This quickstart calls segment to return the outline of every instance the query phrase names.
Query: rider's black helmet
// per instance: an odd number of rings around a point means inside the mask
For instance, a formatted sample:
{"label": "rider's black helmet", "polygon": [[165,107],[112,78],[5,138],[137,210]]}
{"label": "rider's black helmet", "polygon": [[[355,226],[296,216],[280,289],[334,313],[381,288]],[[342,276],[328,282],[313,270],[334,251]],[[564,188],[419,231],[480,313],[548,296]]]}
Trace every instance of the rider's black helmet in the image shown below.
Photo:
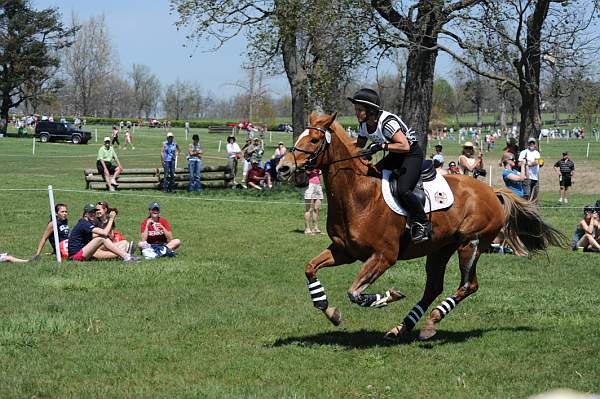
{"label": "rider's black helmet", "polygon": [[368,88],[362,88],[356,91],[352,97],[348,97],[346,98],[354,104],[361,104],[379,111],[381,110],[381,104],[379,95],[376,91]]}

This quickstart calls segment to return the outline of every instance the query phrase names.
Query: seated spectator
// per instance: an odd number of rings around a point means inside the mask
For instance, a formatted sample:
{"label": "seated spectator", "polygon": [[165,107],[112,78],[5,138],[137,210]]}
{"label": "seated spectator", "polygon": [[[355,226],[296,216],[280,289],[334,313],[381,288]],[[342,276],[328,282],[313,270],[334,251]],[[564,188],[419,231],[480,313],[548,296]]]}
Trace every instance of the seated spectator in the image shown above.
{"label": "seated spectator", "polygon": [[571,247],[574,250],[581,248],[585,251],[596,252],[600,252],[600,245],[597,239],[600,228],[600,220],[597,209],[589,205],[584,207],[583,211],[584,213],[583,218],[578,224],[572,239]]}
{"label": "seated spectator", "polygon": [[451,161],[448,165],[448,174],[460,174],[460,170],[455,161]]}
{"label": "seated spectator", "polygon": [[287,150],[283,142],[279,142],[277,147],[274,152],[273,159],[275,159],[278,161],[285,155]]}
{"label": "seated spectator", "polygon": [[0,263],[4,262],[13,263],[27,263],[30,261],[28,260],[17,258],[8,254],[9,253],[0,253]]}
{"label": "seated spectator", "polygon": [[256,158],[251,161],[251,167],[248,171],[246,178],[246,186],[254,188],[260,190],[266,185],[270,188],[272,188],[271,176],[265,170],[259,166],[259,162]]}
{"label": "seated spectator", "polygon": [[149,216],[141,222],[141,240],[138,244],[139,248],[143,249],[149,245],[156,245],[154,244],[164,245],[173,250],[177,249],[181,244],[180,240],[173,237],[170,224],[165,218],[160,217],[160,206],[158,202],[151,202],[148,207],[149,211]]}
{"label": "seated spectator", "polygon": [[[109,221],[109,213],[113,211],[118,215],[118,210],[115,208],[110,208],[106,201],[101,201],[96,204],[96,226],[102,229],[108,225]],[[111,229],[107,237],[120,248],[131,254],[133,250],[134,241],[128,242],[126,239],[120,232],[116,230],[116,222],[113,220]],[[98,258],[99,255],[103,259],[111,259],[116,258],[116,254],[101,252],[106,250],[102,246],[93,257]]]}
{"label": "seated spectator", "polygon": [[[68,210],[66,204],[55,204],[55,210],[59,242],[59,247],[62,259],[65,260],[68,258],[68,239],[69,235],[68,216]],[[56,252],[54,238],[54,231],[52,221],[52,217],[47,225],[38,244],[36,251],[31,260],[36,261],[40,259],[40,255],[45,245],[46,241],[49,241],[53,250],[54,255]]]}
{"label": "seated spectator", "polygon": [[521,168],[520,172],[515,169],[516,165],[514,155],[510,154],[502,161],[504,167],[503,174],[503,180],[507,188],[508,188],[514,193],[521,197],[524,197],[523,181],[527,178],[526,171],[527,167],[525,162],[522,162]]}
{"label": "seated spectator", "polygon": [[[116,153],[111,146],[110,137],[104,137],[104,145],[99,149],[97,157],[97,169],[100,175],[104,177],[107,187],[109,191],[115,191],[114,187],[119,186],[116,180],[123,169],[122,168]],[[111,162],[114,160],[116,165]]]}
{"label": "seated spectator", "polygon": [[[110,253],[115,254],[126,262],[138,261],[138,258],[129,254],[122,248],[113,243],[108,237],[112,227],[116,214],[115,210],[109,213],[109,220],[107,224],[103,229],[96,226],[97,218],[96,219],[97,207],[93,204],[85,204],[82,217],[70,233],[68,246],[69,252],[69,260],[80,261],[87,261],[93,258],[101,259],[105,259]],[[100,250],[103,245],[104,249]]]}

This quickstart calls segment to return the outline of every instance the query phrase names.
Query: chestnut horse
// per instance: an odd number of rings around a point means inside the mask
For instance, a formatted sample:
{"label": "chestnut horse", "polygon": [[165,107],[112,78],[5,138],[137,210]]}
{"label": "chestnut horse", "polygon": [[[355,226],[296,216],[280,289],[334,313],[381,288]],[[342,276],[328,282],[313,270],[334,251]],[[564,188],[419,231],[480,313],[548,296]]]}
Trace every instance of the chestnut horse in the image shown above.
{"label": "chestnut horse", "polygon": [[413,244],[407,234],[405,217],[394,213],[384,201],[381,191],[381,173],[361,156],[361,151],[339,123],[335,122],[336,114],[319,116],[313,113],[310,118],[311,125],[298,138],[293,148],[282,158],[277,167],[280,177],[289,179],[303,172],[308,166],[322,169],[328,199],[327,230],[331,243],[324,251],[309,261],[305,268],[309,292],[314,305],[336,326],[341,322],[341,315],[338,309],[329,305],[325,291],[317,277],[318,269],[362,261],[363,266],[348,291],[350,301],[364,307],[383,307],[405,296],[391,288],[383,294],[368,294],[363,292],[398,260],[404,260],[427,256],[425,289],[422,298],[409,312],[400,325],[393,327],[384,337],[394,339],[411,330],[442,291],[446,265],[453,254],[458,251],[461,280],[457,290],[430,312],[420,332],[420,339],[431,338],[436,332],[436,326],[457,304],[478,290],[476,268],[481,252],[485,251],[503,228],[508,242],[519,255],[544,251],[550,245],[563,245],[564,237],[559,231],[544,223],[533,204],[508,191],[495,190],[471,177],[462,175],[445,175],[455,199],[452,207],[431,213],[433,232],[430,240],[419,244]]}

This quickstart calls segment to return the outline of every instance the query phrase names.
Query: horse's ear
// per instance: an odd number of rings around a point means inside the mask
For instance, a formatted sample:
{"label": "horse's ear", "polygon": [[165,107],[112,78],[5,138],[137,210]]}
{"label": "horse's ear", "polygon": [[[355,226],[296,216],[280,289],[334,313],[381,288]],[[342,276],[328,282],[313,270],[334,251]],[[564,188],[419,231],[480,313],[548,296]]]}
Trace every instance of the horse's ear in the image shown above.
{"label": "horse's ear", "polygon": [[325,125],[327,129],[335,120],[337,116],[337,112],[335,112],[332,114],[327,116],[326,120],[325,121]]}

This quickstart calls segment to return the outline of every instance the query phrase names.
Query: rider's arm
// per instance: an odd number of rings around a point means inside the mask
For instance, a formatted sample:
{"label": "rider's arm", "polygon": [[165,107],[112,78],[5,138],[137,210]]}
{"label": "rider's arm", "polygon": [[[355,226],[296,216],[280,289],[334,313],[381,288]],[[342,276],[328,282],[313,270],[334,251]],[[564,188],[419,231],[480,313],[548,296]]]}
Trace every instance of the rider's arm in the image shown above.
{"label": "rider's arm", "polygon": [[368,140],[366,136],[358,136],[356,143],[356,146],[360,148],[364,148],[366,146],[367,140]]}
{"label": "rider's arm", "polygon": [[394,134],[391,139],[391,141],[387,146],[388,151],[392,152],[401,153],[405,153],[410,151],[410,144],[407,139],[405,134],[399,128]]}

